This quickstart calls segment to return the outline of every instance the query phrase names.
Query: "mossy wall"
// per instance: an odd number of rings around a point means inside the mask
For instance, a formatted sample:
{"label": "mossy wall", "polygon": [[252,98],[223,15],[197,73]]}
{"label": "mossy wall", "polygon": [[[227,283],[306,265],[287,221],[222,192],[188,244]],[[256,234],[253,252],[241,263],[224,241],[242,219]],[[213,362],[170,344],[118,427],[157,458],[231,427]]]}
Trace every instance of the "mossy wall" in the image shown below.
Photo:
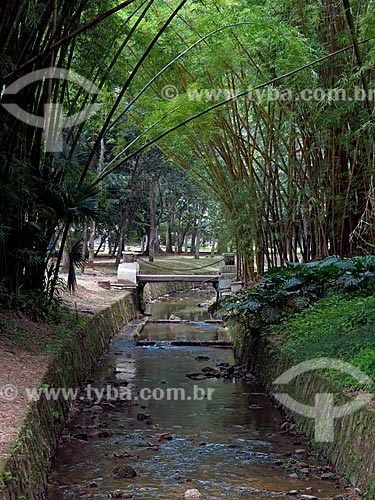
{"label": "mossy wall", "polygon": [[[44,396],[37,401],[30,402],[28,412],[16,442],[12,447],[11,455],[0,469],[0,500],[44,500],[48,476],[58,443],[70,410],[71,404],[62,397],[55,401],[48,401]],[[51,388],[77,388],[83,383],[108,347],[112,339],[119,331],[121,326],[137,316],[135,295],[129,294],[116,303],[87,320],[83,328],[68,340],[66,344],[54,358],[47,370],[43,379],[43,384]],[[187,283],[167,283],[163,284],[147,284],[144,291],[144,297],[146,302],[164,294],[178,291],[191,289],[192,285]]]}
{"label": "mossy wall", "polygon": [[[336,466],[338,472],[342,474],[356,487],[362,489],[365,493],[364,499],[369,500],[375,499],[375,412],[365,407],[356,412],[335,420],[335,432],[333,442],[318,442],[314,440],[315,430],[314,419],[304,417],[289,411],[294,417],[296,422],[311,440],[314,447],[332,463]],[[252,336],[243,328],[236,326],[231,328],[235,342],[235,353],[236,359],[248,368],[271,395],[275,388],[273,381],[280,375],[294,364],[270,339],[263,335]],[[285,391],[297,401],[311,406],[315,406],[315,395],[321,393],[337,393],[337,387],[330,381],[315,371],[299,375],[285,387]],[[289,412],[282,406],[282,412]]]}
{"label": "mossy wall", "polygon": [[[13,446],[11,455],[0,471],[0,500],[43,500],[48,475],[58,442],[70,410],[70,403],[62,397],[55,401],[48,401],[44,396],[37,401],[30,402],[28,412],[17,440]],[[76,388],[82,384],[107,348],[112,338],[116,335],[123,324],[135,317],[136,313],[133,296],[129,294],[108,308],[102,311],[88,320],[80,331],[69,339],[66,344],[54,358],[44,376],[43,383],[52,388]]]}
{"label": "mossy wall", "polygon": [[179,291],[187,291],[192,289],[193,283],[148,283],[145,286],[143,294],[144,298],[144,302],[146,303],[154,299],[163,295]]}

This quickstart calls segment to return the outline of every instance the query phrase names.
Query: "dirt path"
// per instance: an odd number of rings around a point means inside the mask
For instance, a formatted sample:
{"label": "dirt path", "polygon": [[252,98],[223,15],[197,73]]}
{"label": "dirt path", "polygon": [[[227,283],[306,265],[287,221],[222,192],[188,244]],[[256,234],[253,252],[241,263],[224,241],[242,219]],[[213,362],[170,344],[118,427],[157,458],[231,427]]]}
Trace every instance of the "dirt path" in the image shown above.
{"label": "dirt path", "polygon": [[110,281],[117,282],[117,277],[105,274],[98,271],[94,273],[83,275],[77,277],[77,288],[76,293],[72,294],[65,292],[62,296],[64,303],[69,309],[73,311],[77,310],[80,314],[94,314],[103,309],[108,307],[128,293],[130,293],[122,290],[107,290],[100,286],[101,283]]}
{"label": "dirt path", "polygon": [[[22,422],[26,415],[28,403],[25,388],[38,387],[42,382],[43,376],[52,357],[53,347],[57,340],[61,338],[62,329],[72,327],[68,324],[62,324],[58,325],[40,322],[36,323],[24,316],[13,313],[0,314],[0,463],[9,456],[9,449],[16,439]],[[91,316],[101,310],[109,306],[129,292],[102,289],[97,282],[116,279],[99,271],[90,275],[78,277],[78,287],[75,295],[65,292],[62,296],[64,303],[71,310],[83,315]]]}
{"label": "dirt path", "polygon": [[[27,411],[28,402],[24,393],[24,387],[36,387],[41,383],[43,375],[47,367],[50,358],[47,354],[39,353],[33,353],[23,349],[10,345],[2,338],[0,341],[0,462],[9,456],[9,447],[15,441],[22,422],[26,415]],[[24,326],[27,322],[26,320],[21,322]],[[33,333],[39,333],[34,329]]]}

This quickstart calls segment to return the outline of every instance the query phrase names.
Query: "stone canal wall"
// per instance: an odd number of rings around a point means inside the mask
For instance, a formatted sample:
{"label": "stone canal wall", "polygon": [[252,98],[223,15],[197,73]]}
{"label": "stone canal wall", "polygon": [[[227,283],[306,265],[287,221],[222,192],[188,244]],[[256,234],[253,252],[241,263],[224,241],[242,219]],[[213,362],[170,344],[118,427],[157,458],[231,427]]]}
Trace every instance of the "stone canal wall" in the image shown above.
{"label": "stone canal wall", "polygon": [[[314,441],[315,429],[315,419],[305,417],[289,412],[294,418],[297,424],[309,438],[315,449],[336,466],[338,472],[343,475],[356,487],[360,488],[364,493],[364,499],[373,500],[375,496],[375,415],[374,409],[363,408],[355,412],[335,420],[334,431],[334,438],[332,442],[318,442]],[[272,392],[276,390],[273,381],[286,370],[295,364],[266,336],[258,335],[249,335],[245,328],[238,326],[232,326],[231,332],[235,342],[235,354],[237,361],[246,366],[249,371],[255,375],[260,383],[272,397]],[[315,406],[315,395],[325,393],[337,394],[337,388],[333,382],[314,371],[297,376],[285,388],[285,392],[297,401],[311,406]],[[281,409],[285,414],[285,407]]]}
{"label": "stone canal wall", "polygon": [[[62,397],[54,401],[48,401],[45,397],[41,397],[39,401],[30,402],[28,411],[17,440],[12,447],[11,454],[0,470],[0,500],[43,500],[48,475],[58,442],[70,410],[70,404]],[[48,368],[43,379],[43,386],[57,388],[61,387],[74,388],[83,383],[91,371],[108,347],[111,340],[118,332],[121,326],[136,315],[133,296],[129,294],[110,307],[103,310],[88,320],[85,324],[75,335],[71,337],[55,357]]]}
{"label": "stone canal wall", "polygon": [[[17,439],[12,447],[10,456],[0,467],[0,500],[43,500],[49,473],[59,440],[65,425],[71,406],[64,398],[48,401],[44,396],[37,401],[30,402],[27,414]],[[42,386],[48,388],[76,388],[83,384],[99,360],[104,354],[113,338],[124,324],[135,318],[137,314],[135,296],[129,293],[119,301],[88,319],[84,326],[66,342],[50,364],[43,378]],[[167,283],[165,284],[147,284],[144,291],[145,303],[167,293],[191,289],[191,283]]]}
{"label": "stone canal wall", "polygon": [[[180,291],[187,291],[192,289],[192,284],[190,283],[146,283],[143,294],[145,303],[150,302],[150,301],[167,294]],[[215,293],[214,288],[212,293]]]}

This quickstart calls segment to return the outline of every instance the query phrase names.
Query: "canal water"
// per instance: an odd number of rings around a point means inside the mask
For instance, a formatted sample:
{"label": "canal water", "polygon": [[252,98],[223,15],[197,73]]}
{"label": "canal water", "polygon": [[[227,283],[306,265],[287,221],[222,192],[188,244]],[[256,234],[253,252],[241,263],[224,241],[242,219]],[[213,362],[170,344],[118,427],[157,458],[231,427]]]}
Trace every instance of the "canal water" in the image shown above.
{"label": "canal water", "polygon": [[[339,493],[335,481],[314,479],[311,474],[292,468],[297,462],[306,461],[305,468],[317,464],[313,458],[296,454],[301,445],[300,438],[280,432],[281,415],[254,381],[233,378],[229,374],[234,363],[232,350],[212,347],[170,345],[170,340],[203,338],[213,340],[225,338],[227,334],[220,326],[204,322],[212,317],[198,306],[207,298],[193,291],[190,295],[176,294],[151,304],[148,311],[152,316],[152,320],[167,319],[172,315],[186,321],[172,324],[150,323],[142,333],[141,340],[155,340],[155,346],[134,346],[128,341],[129,330],[125,329],[116,339],[91,380],[92,387],[105,390],[106,397],[99,401],[86,401],[84,395],[74,410],[74,416],[64,435],[56,457],[47,496],[47,500],[121,498],[175,500],[182,499],[187,489],[199,489],[203,500],[239,499],[296,498],[287,494],[292,490],[322,499],[333,497]],[[226,377],[202,378],[188,378],[187,374],[201,374],[208,368],[221,371]],[[131,478],[117,478],[118,466],[125,466]],[[291,463],[292,469],[284,469],[285,462]],[[127,394],[127,398],[118,397],[121,390]],[[297,471],[296,478],[290,478],[290,474]]]}

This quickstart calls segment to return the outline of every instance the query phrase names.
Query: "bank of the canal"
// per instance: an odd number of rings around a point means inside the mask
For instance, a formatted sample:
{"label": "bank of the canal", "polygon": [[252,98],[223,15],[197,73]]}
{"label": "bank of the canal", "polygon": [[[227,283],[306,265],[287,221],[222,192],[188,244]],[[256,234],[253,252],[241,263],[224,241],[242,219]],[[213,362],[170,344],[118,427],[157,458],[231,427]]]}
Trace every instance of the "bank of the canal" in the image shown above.
{"label": "bank of the canal", "polygon": [[[172,340],[204,338],[215,340],[222,336],[221,326],[206,322],[208,318],[197,305],[205,299],[176,294],[152,304],[149,311],[155,321],[175,315],[182,321],[168,324],[147,323],[139,339],[155,340],[155,345],[135,345],[129,341],[129,328],[123,329],[115,339],[92,378],[92,384],[106,396],[98,402],[84,399],[77,404],[74,416],[66,429],[56,457],[47,496],[48,500],[128,498],[150,500],[174,500],[185,498],[186,491],[199,490],[203,500],[239,500],[250,498],[256,500],[297,498],[306,499],[349,498],[349,493],[332,468],[311,454],[303,437],[280,432],[283,418],[253,377],[242,377],[241,368],[234,365],[233,350],[196,345],[173,345]],[[118,397],[119,391],[130,391],[131,397],[123,399]],[[177,389],[184,397],[165,397]],[[316,471],[329,476],[322,479]]]}
{"label": "bank of the canal", "polygon": [[[48,400],[43,396],[36,401],[29,402],[27,414],[17,439],[12,445],[9,458],[3,463],[0,473],[0,500],[39,500],[43,498],[46,486],[52,458],[55,452],[59,438],[64,427],[70,408],[70,403],[61,395],[55,400]],[[107,348],[111,340],[123,324],[133,318],[136,313],[132,294],[126,294],[123,298],[104,310],[86,320],[84,326],[68,339],[51,361],[45,373],[41,387],[48,388],[75,388],[82,384],[94,367]]]}
{"label": "bank of the canal", "polygon": [[[283,406],[281,410],[294,419],[298,426],[309,438],[314,448],[332,463],[340,473],[350,481],[353,486],[359,488],[363,493],[363,498],[367,500],[373,500],[375,496],[375,412],[370,408],[364,407],[357,411],[335,420],[334,439],[330,442],[316,442],[314,438],[315,434],[315,421],[290,411]],[[236,360],[245,366],[250,373],[254,374],[261,384],[271,396],[275,389],[274,380],[295,364],[281,348],[277,339],[259,333],[255,335],[243,326],[236,325],[231,327],[232,336],[235,340],[235,352]],[[310,371],[296,377],[282,389],[297,401],[306,405],[314,406],[316,394],[335,394],[339,392],[336,384],[316,371]],[[339,402],[335,405],[341,405],[347,398]]]}
{"label": "bank of the canal", "polygon": [[[30,401],[17,438],[10,443],[6,459],[0,461],[0,500],[43,500],[48,476],[58,443],[71,409],[71,403],[61,395],[55,399],[47,400],[43,394],[37,401]],[[86,316],[83,326],[67,339],[52,358],[36,388],[70,388],[74,390],[84,383],[108,348],[111,341],[123,326],[138,315],[135,305],[135,296],[130,293],[126,293],[108,307],[103,308],[92,315]],[[177,284],[167,284],[165,285],[147,285],[144,292],[148,301],[162,294],[171,293],[182,288]]]}

